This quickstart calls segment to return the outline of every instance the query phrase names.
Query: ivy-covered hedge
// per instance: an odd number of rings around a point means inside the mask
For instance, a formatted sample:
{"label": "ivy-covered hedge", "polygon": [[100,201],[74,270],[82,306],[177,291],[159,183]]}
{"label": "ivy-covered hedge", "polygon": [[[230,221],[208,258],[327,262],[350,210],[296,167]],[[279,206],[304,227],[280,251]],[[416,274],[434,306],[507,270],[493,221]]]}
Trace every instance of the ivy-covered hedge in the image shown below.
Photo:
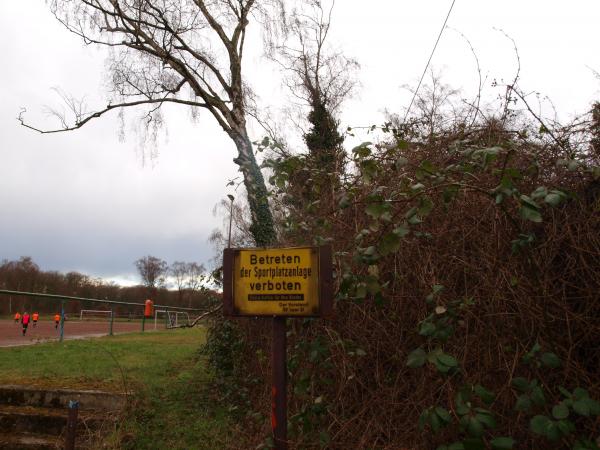
{"label": "ivy-covered hedge", "polygon": [[[274,212],[280,228],[280,245],[333,244],[337,287],[334,320],[289,320],[290,436],[292,448],[379,449],[598,448],[600,400],[600,219],[599,151],[593,146],[599,125],[592,119],[579,126],[556,128],[520,120],[455,121],[435,130],[418,121],[400,125],[389,123],[371,129],[383,136],[377,143],[365,142],[352,150],[344,167],[336,172],[325,171],[311,155],[273,158],[270,162]],[[252,380],[268,380],[268,364],[257,363],[268,350],[264,322],[249,320],[240,325],[248,364],[236,382],[250,386]],[[268,390],[259,382],[248,390],[253,426],[242,446],[268,444]]]}

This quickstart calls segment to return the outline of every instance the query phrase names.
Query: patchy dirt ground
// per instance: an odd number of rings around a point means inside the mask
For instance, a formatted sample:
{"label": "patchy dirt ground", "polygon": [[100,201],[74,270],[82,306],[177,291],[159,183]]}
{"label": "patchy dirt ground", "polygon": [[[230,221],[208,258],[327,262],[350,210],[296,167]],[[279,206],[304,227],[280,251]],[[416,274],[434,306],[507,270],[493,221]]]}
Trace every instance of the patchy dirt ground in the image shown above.
{"label": "patchy dirt ground", "polygon": [[[0,347],[27,345],[55,340],[59,340],[60,327],[56,328],[54,322],[45,320],[38,322],[35,328],[31,322],[28,328],[25,336],[22,336],[22,327],[20,323],[16,323],[12,320],[0,320]],[[66,320],[64,327],[64,339],[79,339],[89,337],[96,337],[109,334],[109,321],[90,321]],[[141,321],[135,321],[129,322],[125,321],[115,321],[113,325],[113,333],[117,334],[141,331]],[[154,330],[154,321],[146,321],[146,331]],[[159,328],[164,328],[164,323]]]}

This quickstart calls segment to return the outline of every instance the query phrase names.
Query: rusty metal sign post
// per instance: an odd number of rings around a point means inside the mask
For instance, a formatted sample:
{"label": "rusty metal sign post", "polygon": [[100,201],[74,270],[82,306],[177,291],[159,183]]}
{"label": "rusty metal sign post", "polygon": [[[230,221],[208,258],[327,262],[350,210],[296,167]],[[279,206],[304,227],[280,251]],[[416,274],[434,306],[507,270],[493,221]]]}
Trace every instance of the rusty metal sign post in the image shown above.
{"label": "rusty metal sign post", "polygon": [[244,249],[225,248],[223,264],[223,310],[226,317],[254,317],[259,316],[272,318],[272,386],[271,390],[272,400],[271,421],[275,450],[287,450],[287,378],[286,319],[296,317],[325,317],[332,314],[332,250],[330,246],[311,247]]}

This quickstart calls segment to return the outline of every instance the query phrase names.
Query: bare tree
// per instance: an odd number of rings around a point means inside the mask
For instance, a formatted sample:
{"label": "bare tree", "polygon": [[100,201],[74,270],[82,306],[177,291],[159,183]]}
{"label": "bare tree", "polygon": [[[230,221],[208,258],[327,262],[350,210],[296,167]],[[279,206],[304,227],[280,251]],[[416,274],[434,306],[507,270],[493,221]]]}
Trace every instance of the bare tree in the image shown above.
{"label": "bare tree", "polygon": [[[233,202],[223,199],[213,207],[213,213],[214,217],[222,216],[223,220],[222,228],[214,228],[207,240],[215,247],[215,254],[214,264],[221,264],[221,257],[223,250],[229,246],[234,247],[245,247],[251,245],[251,234],[249,229],[251,225],[249,219],[248,208],[238,202]],[[229,226],[230,222],[232,226],[230,230]],[[229,230],[232,232],[229,236]]]}
{"label": "bare tree", "polygon": [[192,307],[192,302],[193,294],[199,291],[206,289],[204,285],[207,278],[206,272],[205,268],[203,264],[199,264],[195,262],[192,262],[187,264],[187,276],[185,286],[190,292],[188,303],[188,307]]}
{"label": "bare tree", "polygon": [[[307,0],[295,3],[289,14],[283,16],[275,23],[279,32],[270,34],[271,38],[268,42],[268,56],[290,74],[285,81],[292,95],[298,100],[301,107],[309,107],[312,111],[324,107],[333,118],[341,104],[355,89],[357,85],[355,74],[359,66],[356,60],[347,56],[341,51],[328,44],[327,39],[330,33],[333,10],[335,5],[334,1]],[[311,142],[307,140],[309,147]]]}
{"label": "bare tree", "polygon": [[135,261],[135,264],[145,286],[151,290],[152,290],[160,286],[164,283],[164,275],[166,274],[168,266],[164,260],[149,255]]}
{"label": "bare tree", "polygon": [[203,265],[195,262],[187,263],[188,262],[175,261],[169,268],[169,274],[174,278],[178,293],[179,304],[183,303],[185,292],[187,289],[188,293],[188,306],[191,307],[193,294],[198,291],[203,287],[203,283],[205,279],[205,269]]}
{"label": "bare tree", "polygon": [[199,290],[205,280],[206,270],[203,264],[199,264],[195,262],[191,262],[193,263],[188,263],[187,272],[187,276],[185,285],[187,289],[189,289],[194,292]]}
{"label": "bare tree", "polygon": [[109,111],[144,105],[148,107],[146,118],[147,126],[160,119],[160,107],[167,102],[209,111],[236,146],[238,154],[234,161],[243,173],[252,222],[251,232],[257,245],[268,245],[276,238],[264,180],[256,161],[246,127],[247,101],[249,90],[242,77],[242,60],[247,29],[251,18],[258,18],[272,2],[265,0],[259,3],[254,0],[192,0],[183,2],[175,0],[51,0],[51,9],[58,20],[71,32],[81,37],[85,43],[109,47],[113,53],[108,67],[112,86],[109,102],[105,107],[89,110],[83,103],[63,95],[73,118],[60,117],[60,128],[46,130],[28,124],[21,113],[19,119],[23,125],[42,133],[49,133],[76,130]]}
{"label": "bare tree", "polygon": [[[295,3],[289,14],[278,22],[280,33],[271,40],[269,56],[284,69],[287,75],[285,79],[291,93],[298,101],[297,109],[302,115],[303,137],[309,152],[304,164],[290,178],[288,182],[304,193],[303,197],[308,201],[319,201],[319,207],[328,208],[335,195],[339,178],[339,174],[343,173],[345,152],[342,146],[344,138],[338,131],[339,121],[336,116],[343,101],[351,95],[357,86],[355,74],[359,66],[355,60],[346,56],[328,42],[335,3],[333,0],[307,0]],[[268,162],[277,165],[280,158],[276,158]]]}
{"label": "bare tree", "polygon": [[174,278],[176,287],[177,287],[179,304],[181,304],[183,300],[183,296],[186,283],[187,276],[188,270],[188,263],[176,261],[169,267],[168,271],[170,275]]}

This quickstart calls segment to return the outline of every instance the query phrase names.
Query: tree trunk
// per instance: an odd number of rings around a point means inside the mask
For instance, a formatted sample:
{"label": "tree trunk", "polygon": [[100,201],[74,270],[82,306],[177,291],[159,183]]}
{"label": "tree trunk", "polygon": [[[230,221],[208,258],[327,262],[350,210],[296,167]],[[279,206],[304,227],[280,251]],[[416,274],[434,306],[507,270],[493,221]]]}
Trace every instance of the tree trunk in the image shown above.
{"label": "tree trunk", "polygon": [[263,176],[254,155],[251,143],[244,128],[244,130],[232,136],[238,151],[238,157],[233,160],[240,168],[243,174],[244,182],[251,214],[252,223],[250,230],[257,246],[262,247],[266,247],[273,244],[276,240],[276,236],[273,219],[268,202],[268,194]]}

